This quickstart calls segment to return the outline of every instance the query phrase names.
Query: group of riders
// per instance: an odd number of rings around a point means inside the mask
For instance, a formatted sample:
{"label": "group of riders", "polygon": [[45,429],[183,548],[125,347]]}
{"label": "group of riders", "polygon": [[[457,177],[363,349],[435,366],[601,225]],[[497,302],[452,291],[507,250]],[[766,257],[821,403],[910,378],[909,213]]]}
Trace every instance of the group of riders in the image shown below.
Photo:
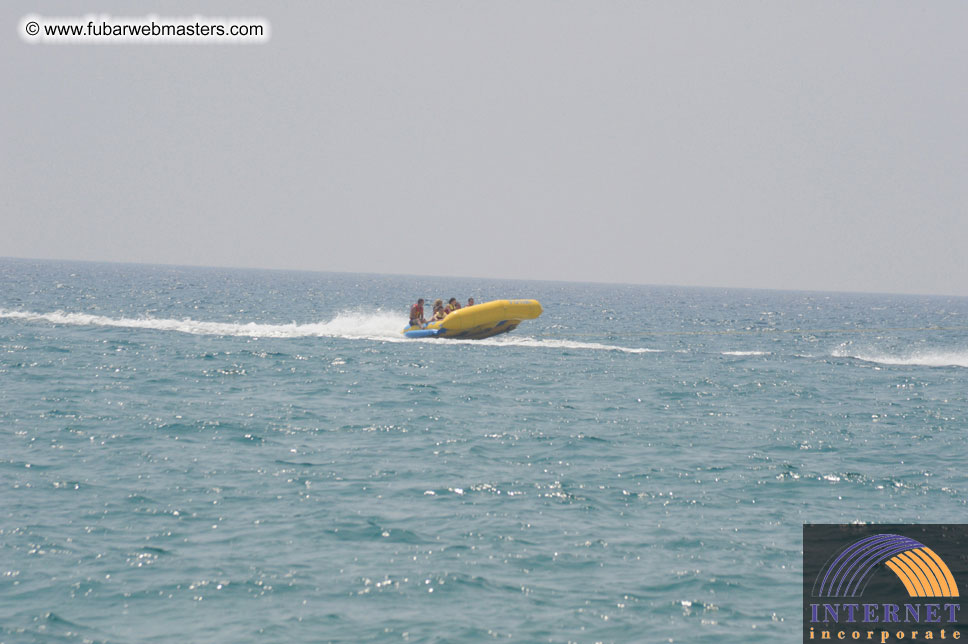
{"label": "group of riders", "polygon": [[[435,321],[444,319],[448,314],[462,308],[456,298],[451,298],[445,307],[441,299],[435,300],[433,307],[433,314],[429,321],[424,317],[425,303],[425,299],[421,298],[410,308],[410,326],[424,326],[430,321]],[[468,298],[467,307],[474,306],[474,298]]]}

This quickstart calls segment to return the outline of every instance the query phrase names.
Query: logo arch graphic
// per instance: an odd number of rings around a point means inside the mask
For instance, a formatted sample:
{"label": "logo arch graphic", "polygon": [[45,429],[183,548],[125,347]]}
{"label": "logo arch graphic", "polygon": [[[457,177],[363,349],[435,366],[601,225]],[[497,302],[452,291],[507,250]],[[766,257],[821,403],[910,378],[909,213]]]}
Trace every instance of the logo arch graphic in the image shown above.
{"label": "logo arch graphic", "polygon": [[819,574],[814,584],[813,595],[819,597],[857,597],[862,595],[870,578],[880,564],[886,565],[902,582],[910,597],[959,597],[959,590],[948,567],[937,554],[923,544],[911,538],[893,534],[878,534],[861,539],[844,548],[826,564]]}

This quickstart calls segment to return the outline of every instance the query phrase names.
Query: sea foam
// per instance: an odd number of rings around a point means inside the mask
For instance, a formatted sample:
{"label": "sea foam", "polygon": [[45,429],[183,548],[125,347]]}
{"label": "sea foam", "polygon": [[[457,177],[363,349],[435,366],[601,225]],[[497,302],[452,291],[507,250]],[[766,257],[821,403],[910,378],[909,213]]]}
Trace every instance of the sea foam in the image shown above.
{"label": "sea foam", "polygon": [[203,335],[232,336],[267,338],[336,337],[390,340],[401,339],[399,331],[406,323],[400,316],[384,312],[367,313],[341,312],[327,322],[277,324],[201,321],[188,318],[179,319],[111,317],[81,313],[71,313],[60,311],[46,313],[0,310],[0,318],[15,319],[33,322],[47,322],[60,325],[97,326],[154,330]]}
{"label": "sea foam", "polygon": [[851,352],[842,347],[837,349],[831,354],[835,357],[850,358],[866,362],[889,365],[941,367],[954,366],[963,367],[968,367],[968,351],[917,351],[904,354],[896,354],[865,352]]}
{"label": "sea foam", "polygon": [[[199,335],[251,337],[256,338],[289,338],[322,337],[371,340],[390,342],[415,342],[401,335],[401,331],[406,325],[406,320],[397,314],[381,311],[369,312],[343,311],[328,321],[321,322],[277,324],[200,321],[189,318],[175,319],[143,317],[136,318],[124,317],[115,318],[93,314],[58,311],[44,313],[0,309],[0,318],[33,322],[44,322],[60,325],[111,327],[175,332]],[[539,338],[517,335],[503,335],[482,340],[447,340],[446,343],[466,343],[490,346],[609,351],[637,354],[660,352],[656,349],[627,347],[591,342]],[[437,339],[429,338],[422,342],[442,342]]]}

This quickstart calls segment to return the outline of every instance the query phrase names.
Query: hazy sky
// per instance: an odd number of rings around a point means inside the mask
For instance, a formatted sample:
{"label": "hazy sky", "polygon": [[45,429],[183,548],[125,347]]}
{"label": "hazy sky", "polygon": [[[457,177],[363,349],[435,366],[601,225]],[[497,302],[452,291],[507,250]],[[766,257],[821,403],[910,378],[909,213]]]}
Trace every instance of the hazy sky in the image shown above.
{"label": "hazy sky", "polygon": [[[512,278],[968,295],[968,2],[759,2],[502,1],[172,2],[33,2],[3,2],[0,101],[0,256]],[[262,16],[272,24],[271,41],[264,45],[29,45],[19,38],[19,20],[30,13],[48,16],[106,13],[118,16]]]}

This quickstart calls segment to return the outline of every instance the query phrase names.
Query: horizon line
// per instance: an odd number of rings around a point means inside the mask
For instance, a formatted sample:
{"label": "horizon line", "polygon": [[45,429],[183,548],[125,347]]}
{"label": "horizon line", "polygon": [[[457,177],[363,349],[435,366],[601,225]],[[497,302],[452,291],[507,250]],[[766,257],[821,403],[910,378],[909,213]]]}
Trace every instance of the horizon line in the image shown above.
{"label": "horizon line", "polygon": [[883,291],[837,290],[743,286],[669,284],[662,284],[647,282],[618,282],[599,280],[559,280],[535,278],[512,278],[472,275],[455,275],[396,273],[338,270],[218,265],[172,263],[145,261],[133,261],[24,257],[0,255],[0,260],[39,262],[120,265],[153,267],[206,269],[223,270],[280,272],[323,274],[364,275],[420,278],[484,280],[522,282],[537,282],[567,284],[583,284],[609,286],[635,286],[665,288],[765,291],[789,293],[852,295],[882,295],[912,297],[927,297],[968,298],[968,296],[948,293],[902,292]]}

